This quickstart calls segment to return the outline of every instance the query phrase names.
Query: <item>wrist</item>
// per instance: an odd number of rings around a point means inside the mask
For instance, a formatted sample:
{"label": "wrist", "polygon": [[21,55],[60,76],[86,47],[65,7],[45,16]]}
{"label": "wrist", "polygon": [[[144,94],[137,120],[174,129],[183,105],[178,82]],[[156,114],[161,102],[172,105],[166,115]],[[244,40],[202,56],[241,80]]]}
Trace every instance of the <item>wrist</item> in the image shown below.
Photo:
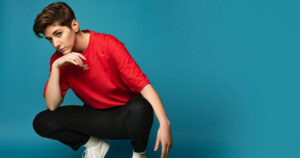
{"label": "wrist", "polygon": [[169,120],[167,118],[166,120],[160,121],[160,126],[166,126],[170,127],[171,124]]}
{"label": "wrist", "polygon": [[52,68],[58,68],[59,70],[60,66],[54,61],[52,65]]}

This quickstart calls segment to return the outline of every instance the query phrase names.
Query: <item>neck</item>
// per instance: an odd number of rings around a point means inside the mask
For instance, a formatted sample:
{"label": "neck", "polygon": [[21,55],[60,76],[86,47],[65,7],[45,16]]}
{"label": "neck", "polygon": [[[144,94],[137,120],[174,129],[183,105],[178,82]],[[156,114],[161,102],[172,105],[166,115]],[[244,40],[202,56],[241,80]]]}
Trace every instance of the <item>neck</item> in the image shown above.
{"label": "neck", "polygon": [[85,32],[85,33],[81,31],[75,34],[75,44],[73,50],[75,52],[82,53],[87,47],[89,43],[90,32],[89,34],[89,32]]}

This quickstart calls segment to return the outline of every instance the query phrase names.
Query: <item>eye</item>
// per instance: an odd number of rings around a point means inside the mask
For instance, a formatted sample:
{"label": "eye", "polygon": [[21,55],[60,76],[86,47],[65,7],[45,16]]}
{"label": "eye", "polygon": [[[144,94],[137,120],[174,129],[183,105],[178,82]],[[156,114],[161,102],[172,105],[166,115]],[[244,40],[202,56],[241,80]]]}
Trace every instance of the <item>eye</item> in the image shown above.
{"label": "eye", "polygon": [[56,34],[59,38],[61,36],[62,32],[59,32]]}

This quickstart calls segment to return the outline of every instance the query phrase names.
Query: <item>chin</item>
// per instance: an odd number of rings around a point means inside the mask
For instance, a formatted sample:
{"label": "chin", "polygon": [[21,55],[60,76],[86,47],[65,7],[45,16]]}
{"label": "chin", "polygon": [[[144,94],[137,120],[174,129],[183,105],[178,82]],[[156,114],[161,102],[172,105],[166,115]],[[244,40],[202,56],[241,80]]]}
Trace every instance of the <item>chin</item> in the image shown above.
{"label": "chin", "polygon": [[67,50],[61,53],[64,55],[66,55],[70,53],[71,52]]}

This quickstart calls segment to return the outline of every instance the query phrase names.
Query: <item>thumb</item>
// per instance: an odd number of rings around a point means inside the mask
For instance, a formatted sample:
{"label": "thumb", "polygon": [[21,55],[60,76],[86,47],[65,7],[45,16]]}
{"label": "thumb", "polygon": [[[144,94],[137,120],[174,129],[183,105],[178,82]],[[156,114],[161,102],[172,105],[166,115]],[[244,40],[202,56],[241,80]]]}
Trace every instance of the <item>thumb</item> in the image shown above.
{"label": "thumb", "polygon": [[156,138],[156,142],[155,146],[154,151],[158,151],[157,150],[159,146],[159,137]]}

